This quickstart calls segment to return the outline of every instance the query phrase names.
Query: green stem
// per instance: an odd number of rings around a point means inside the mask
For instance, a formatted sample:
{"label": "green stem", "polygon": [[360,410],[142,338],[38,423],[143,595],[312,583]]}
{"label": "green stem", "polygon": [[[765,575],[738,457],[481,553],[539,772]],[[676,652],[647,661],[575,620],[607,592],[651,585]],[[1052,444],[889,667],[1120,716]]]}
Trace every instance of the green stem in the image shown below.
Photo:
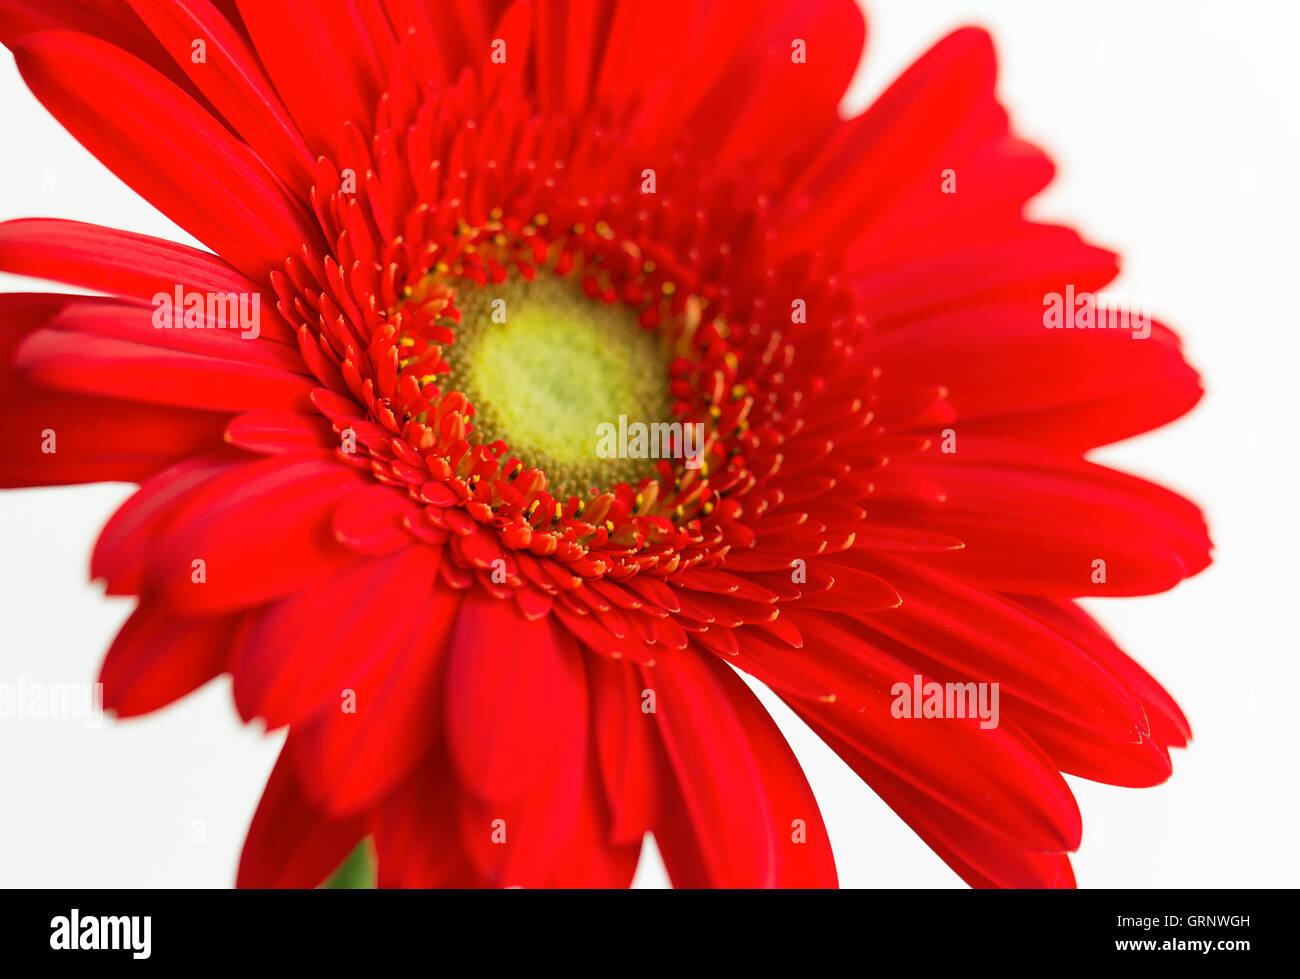
{"label": "green stem", "polygon": [[372,889],[376,887],[376,860],[372,841],[368,838],[361,841],[345,860],[320,887],[327,889]]}

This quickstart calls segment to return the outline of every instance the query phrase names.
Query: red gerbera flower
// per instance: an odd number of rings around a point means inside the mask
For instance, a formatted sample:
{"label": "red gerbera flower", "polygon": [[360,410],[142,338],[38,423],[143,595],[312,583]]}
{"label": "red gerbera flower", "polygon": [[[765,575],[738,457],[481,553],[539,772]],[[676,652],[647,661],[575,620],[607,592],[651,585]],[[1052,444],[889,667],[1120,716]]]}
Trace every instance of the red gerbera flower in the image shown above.
{"label": "red gerbera flower", "polygon": [[[1116,275],[1116,257],[1065,229],[1026,221],[1021,209],[1053,176],[1049,159],[1008,132],[988,36],[972,28],[947,36],[860,117],[841,119],[836,106],[858,63],[865,29],[854,3],[417,0],[102,0],[5,4],[0,29],[32,91],[93,154],[216,254],[102,227],[39,218],[0,225],[0,268],[105,293],[4,295],[2,481],[9,487],[124,479],[142,485],[102,531],[91,568],[113,594],[140,598],[102,666],[106,705],[125,716],[155,710],[227,671],[241,715],[289,732],[245,845],[239,884],[314,886],[370,839],[381,885],[627,885],[649,831],[677,885],[834,885],[834,862],[815,799],[782,735],[732,666],[769,686],[972,885],[1069,885],[1081,816],[1060,772],[1136,787],[1161,782],[1190,731],[1175,702],[1074,603],[1078,596],[1156,593],[1206,566],[1210,547],[1198,509],[1165,489],[1083,460],[1088,450],[1168,422],[1193,406],[1202,389],[1169,329],[1044,329],[1044,296],[1090,296]],[[999,684],[1001,716],[899,716],[899,697],[930,684]]]}

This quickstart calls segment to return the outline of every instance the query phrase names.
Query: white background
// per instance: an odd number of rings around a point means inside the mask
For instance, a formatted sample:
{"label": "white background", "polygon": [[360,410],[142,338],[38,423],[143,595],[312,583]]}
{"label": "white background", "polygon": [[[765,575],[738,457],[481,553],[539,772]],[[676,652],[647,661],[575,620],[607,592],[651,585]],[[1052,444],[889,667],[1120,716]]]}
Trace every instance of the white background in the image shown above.
{"label": "white background", "polygon": [[[1278,886],[1295,883],[1295,758],[1297,529],[1294,373],[1300,358],[1292,285],[1300,268],[1300,140],[1297,135],[1296,6],[1289,4],[1110,0],[987,2],[892,0],[871,5],[867,56],[846,105],[859,110],[936,38],[964,22],[992,29],[1002,64],[1000,90],[1021,133],[1048,147],[1061,167],[1058,180],[1036,205],[1039,216],[1069,223],[1125,256],[1125,276],[1112,288],[1152,299],[1154,313],[1180,330],[1210,392],[1192,415],[1165,430],[1104,451],[1099,458],[1181,488],[1208,509],[1218,563],[1163,597],[1101,601],[1091,606],[1126,648],[1164,682],[1189,714],[1197,740],[1175,756],[1175,775],[1164,786],[1133,791],[1072,779],[1086,820],[1084,842],[1075,862],[1081,886]],[[238,723],[223,680],[156,716],[89,729],[75,721],[0,722],[0,886],[229,886],[240,843],[281,741]],[[89,681],[131,603],[107,599],[86,581],[89,553],[99,528],[130,488],[116,485],[7,492],[0,499],[0,681]],[[0,56],[0,219],[38,215],[75,218],[192,242],[82,150],[27,93],[6,53]],[[776,704],[776,712],[810,776],[830,829],[843,883],[852,886],[959,886],[957,878],[825,748]],[[663,869],[652,855],[640,867],[639,884],[662,886]],[[0,289],[41,288],[25,280],[0,276]],[[45,171],[55,174],[55,192],[42,192]]]}

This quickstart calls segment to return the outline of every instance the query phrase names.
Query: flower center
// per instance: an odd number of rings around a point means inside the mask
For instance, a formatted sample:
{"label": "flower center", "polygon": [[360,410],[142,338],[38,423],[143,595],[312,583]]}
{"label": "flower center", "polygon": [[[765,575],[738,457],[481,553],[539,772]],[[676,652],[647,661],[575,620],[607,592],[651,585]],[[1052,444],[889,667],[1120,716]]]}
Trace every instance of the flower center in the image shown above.
{"label": "flower center", "polygon": [[641,328],[633,311],[621,303],[605,303],[587,297],[575,284],[544,273],[531,282],[515,276],[498,285],[469,289],[457,298],[462,318],[454,342],[442,352],[452,372],[443,389],[462,391],[474,407],[475,440],[486,444],[501,439],[521,461],[546,471],[549,491],[556,497],[587,494],[623,482],[635,486],[641,479],[655,476],[654,458],[628,458],[636,453],[602,439],[602,433],[625,422],[649,426],[672,420],[672,402],[668,389],[669,352],[659,331]]}

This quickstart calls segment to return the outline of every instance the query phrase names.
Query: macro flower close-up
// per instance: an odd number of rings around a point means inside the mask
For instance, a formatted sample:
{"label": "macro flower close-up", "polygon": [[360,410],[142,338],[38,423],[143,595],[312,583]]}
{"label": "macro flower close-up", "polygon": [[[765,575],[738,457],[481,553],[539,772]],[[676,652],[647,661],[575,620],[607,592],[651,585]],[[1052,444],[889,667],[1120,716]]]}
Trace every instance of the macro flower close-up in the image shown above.
{"label": "macro flower close-up", "polygon": [[1084,824],[1066,775],[1134,789],[1165,783],[1192,730],[1176,700],[1108,635],[1078,600],[1162,593],[1211,564],[1211,542],[1200,508],[1175,491],[1093,460],[1090,453],[1184,416],[1204,392],[1175,332],[1149,311],[1107,301],[1120,259],[1070,228],[1029,218],[1025,208],[1055,177],[1053,160],[1020,135],[999,100],[993,38],[977,26],[948,32],[860,113],[841,109],[866,44],[867,22],[853,1],[422,0],[17,0],[0,4],[0,36],[32,94],[82,146],[203,248],[70,219],[31,217],[0,223],[0,271],[66,285],[72,291],[0,293],[0,484],[9,489],[103,482],[138,484],[97,537],[90,576],[137,603],[102,660],[102,706],[122,719],[155,712],[225,674],[240,718],[286,737],[242,846],[239,887],[318,887],[340,868],[377,887],[627,887],[650,837],[675,887],[835,887],[837,865],[813,786],[752,682],[765,686],[971,887],[1070,887]]}

